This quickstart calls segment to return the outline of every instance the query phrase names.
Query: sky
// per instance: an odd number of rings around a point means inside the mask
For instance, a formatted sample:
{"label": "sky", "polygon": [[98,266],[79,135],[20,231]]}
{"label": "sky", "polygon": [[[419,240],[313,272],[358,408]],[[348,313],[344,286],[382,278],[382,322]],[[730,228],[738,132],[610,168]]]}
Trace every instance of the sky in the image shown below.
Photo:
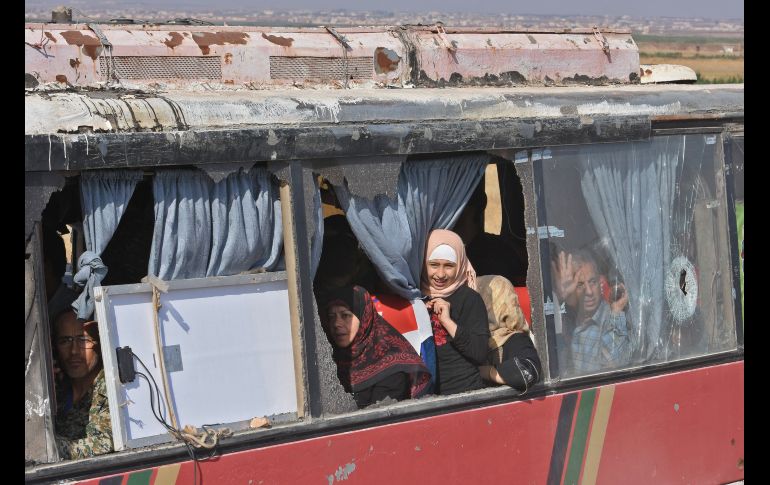
{"label": "sky", "polygon": [[[390,0],[386,2],[370,0],[218,0],[214,3],[210,0],[162,0],[133,2],[129,0],[116,1],[98,2],[104,4],[120,4],[129,8],[133,3],[150,4],[159,9],[183,7],[210,8],[215,5],[223,8],[238,7],[259,10],[274,8],[283,10],[300,9],[324,10],[335,9],[381,11],[416,11],[425,12],[432,11],[453,12],[504,13],[572,16],[573,15],[608,15],[615,16],[628,15],[634,17],[677,17],[719,19],[744,19],[744,1],[718,0],[542,0],[538,1],[510,0]],[[71,6],[97,0],[74,0]],[[29,4],[48,4],[47,0],[25,2]],[[59,4],[69,4],[65,1],[58,0]]]}

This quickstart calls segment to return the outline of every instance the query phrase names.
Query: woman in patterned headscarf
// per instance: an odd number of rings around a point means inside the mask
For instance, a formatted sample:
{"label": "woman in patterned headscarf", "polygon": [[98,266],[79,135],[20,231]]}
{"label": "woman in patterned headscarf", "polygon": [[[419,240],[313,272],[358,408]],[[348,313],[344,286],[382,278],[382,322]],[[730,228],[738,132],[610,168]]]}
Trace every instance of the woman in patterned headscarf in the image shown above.
{"label": "woman in patterned headscarf", "polygon": [[487,364],[479,368],[482,379],[497,384],[506,384],[522,392],[526,392],[528,388],[540,379],[541,364],[535,348],[529,326],[519,305],[518,297],[511,282],[503,276],[495,275],[478,277],[478,290],[486,306],[490,334]]}
{"label": "woman in patterned headscarf", "polygon": [[446,230],[433,230],[427,240],[425,263],[421,280],[421,292],[429,298],[426,304],[431,315],[437,359],[437,394],[450,394],[483,388],[484,384],[479,373],[478,366],[484,364],[487,351],[487,342],[490,336],[484,302],[475,290],[475,271],[466,256],[463,242],[456,233]]}
{"label": "woman in patterned headscarf", "polygon": [[408,341],[376,312],[370,294],[361,286],[349,286],[329,292],[321,314],[324,331],[333,347],[332,357],[337,366],[337,374],[345,390],[352,393],[360,409],[387,398],[398,400],[420,397],[426,393],[431,375],[422,360]]}

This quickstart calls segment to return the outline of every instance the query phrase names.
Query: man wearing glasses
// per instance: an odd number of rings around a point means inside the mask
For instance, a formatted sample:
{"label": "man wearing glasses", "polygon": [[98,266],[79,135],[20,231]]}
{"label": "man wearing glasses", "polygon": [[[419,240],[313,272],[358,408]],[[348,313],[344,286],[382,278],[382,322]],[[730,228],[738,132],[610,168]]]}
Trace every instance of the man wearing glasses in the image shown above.
{"label": "man wearing glasses", "polygon": [[65,459],[84,458],[113,451],[112,432],[104,374],[100,351],[97,322],[93,321],[83,323],[78,320],[74,311],[70,307],[57,316],[54,325],[54,350],[59,364],[54,367],[57,383],[57,392],[56,441],[60,456]]}

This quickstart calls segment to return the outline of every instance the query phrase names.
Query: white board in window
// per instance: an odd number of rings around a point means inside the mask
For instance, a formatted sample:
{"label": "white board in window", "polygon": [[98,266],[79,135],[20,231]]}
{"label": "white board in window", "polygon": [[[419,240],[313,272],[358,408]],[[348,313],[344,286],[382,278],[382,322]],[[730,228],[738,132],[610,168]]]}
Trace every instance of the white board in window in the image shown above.
{"label": "white board in window", "polygon": [[[296,418],[298,407],[286,272],[271,273],[170,281],[167,292],[160,292],[158,319],[171,404],[179,426],[227,426],[234,430],[246,428],[251,417],[271,416],[278,420]],[[152,375],[160,390],[162,416],[170,423],[156,343],[152,285],[140,284],[99,287],[94,289],[115,449],[119,450],[175,440],[154,416],[150,404],[151,386],[139,376],[132,382],[123,384],[119,380],[116,348],[129,346],[148,370],[134,358],[134,367],[139,372]]]}

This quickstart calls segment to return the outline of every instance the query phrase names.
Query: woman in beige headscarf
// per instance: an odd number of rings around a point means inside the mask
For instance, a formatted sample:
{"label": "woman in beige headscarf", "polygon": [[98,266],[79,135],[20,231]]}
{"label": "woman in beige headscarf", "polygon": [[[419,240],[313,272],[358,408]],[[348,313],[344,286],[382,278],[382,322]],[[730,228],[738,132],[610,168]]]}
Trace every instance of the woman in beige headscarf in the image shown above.
{"label": "woman in beige headscarf", "polygon": [[518,297],[513,286],[507,278],[497,275],[477,277],[477,287],[486,307],[490,334],[487,364],[479,367],[481,377],[486,381],[498,384],[506,384],[524,393],[540,379],[541,363],[533,343],[533,336],[519,304]]}
{"label": "woman in beige headscarf", "polygon": [[487,316],[483,301],[475,289],[475,271],[466,256],[463,242],[457,234],[451,231],[438,229],[431,232],[427,240],[425,262],[421,279],[421,293],[429,298],[426,305],[430,313],[436,351],[437,372],[436,381],[436,394],[450,394],[484,388],[484,384],[477,367],[484,364],[487,351],[487,342],[490,336],[487,324]]}

